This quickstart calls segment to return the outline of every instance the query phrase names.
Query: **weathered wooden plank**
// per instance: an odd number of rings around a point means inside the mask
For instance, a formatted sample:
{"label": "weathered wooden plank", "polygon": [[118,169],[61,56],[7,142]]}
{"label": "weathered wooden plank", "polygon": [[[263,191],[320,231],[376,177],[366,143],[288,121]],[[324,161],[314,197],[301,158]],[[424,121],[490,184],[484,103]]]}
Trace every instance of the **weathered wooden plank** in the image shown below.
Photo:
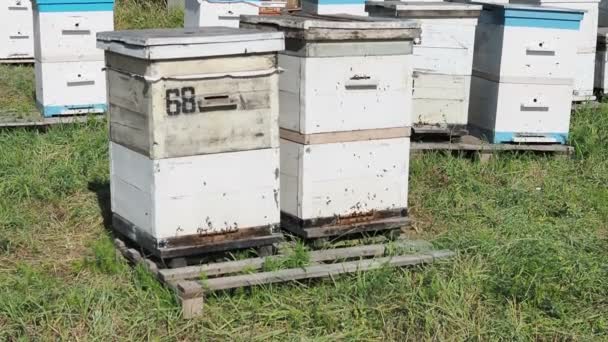
{"label": "weathered wooden plank", "polygon": [[[97,115],[93,116],[89,115],[70,116],[43,118],[39,113],[34,113],[26,118],[22,119],[11,119],[15,116],[11,114],[0,114],[0,128],[36,127],[44,127],[54,125],[62,124],[85,123],[91,118],[97,119],[105,117],[102,115]],[[40,118],[36,118],[37,115]]]}
{"label": "weathered wooden plank", "polygon": [[553,144],[481,144],[476,144],[452,142],[413,142],[411,145],[411,152],[436,151],[469,151],[486,152],[509,151],[521,151],[544,152],[551,152],[561,154],[572,154],[574,151],[573,147],[567,145]]}
{"label": "weathered wooden plank", "polygon": [[369,260],[356,261],[334,264],[318,265],[294,269],[289,269],[277,271],[233,276],[205,280],[203,285],[206,290],[222,290],[250,286],[306,279],[320,278],[348,273],[377,269],[386,266],[393,267],[397,267],[420,264],[431,263],[436,259],[448,257],[454,255],[448,252],[440,254],[420,254],[381,258]]}
{"label": "weathered wooden plank", "polygon": [[35,60],[32,58],[26,58],[22,59],[0,59],[0,64],[34,64]]}
{"label": "weathered wooden plank", "polygon": [[[167,282],[171,282],[186,279],[193,279],[198,277],[202,274],[209,276],[215,276],[240,272],[247,269],[252,270],[257,270],[261,269],[268,258],[280,259],[286,256],[279,256],[260,258],[253,258],[242,260],[183,267],[175,269],[165,269],[159,270],[159,276],[162,281]],[[341,248],[311,251],[309,255],[311,263],[334,261],[343,259],[369,257],[376,257],[385,255],[388,247],[386,244],[375,244]],[[402,241],[393,245],[397,248],[427,249],[431,247],[428,242],[420,240],[415,240],[411,241]]]}

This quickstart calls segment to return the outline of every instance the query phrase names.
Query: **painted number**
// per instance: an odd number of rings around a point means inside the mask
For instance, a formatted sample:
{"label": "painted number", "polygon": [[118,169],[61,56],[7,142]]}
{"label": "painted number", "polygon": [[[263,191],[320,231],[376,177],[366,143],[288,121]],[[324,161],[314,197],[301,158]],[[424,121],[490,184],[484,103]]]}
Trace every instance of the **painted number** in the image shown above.
{"label": "painted number", "polygon": [[194,113],[196,110],[195,89],[192,87],[184,87],[180,89],[170,89],[166,90],[166,109],[167,115],[173,116],[178,115],[182,113],[187,114]]}

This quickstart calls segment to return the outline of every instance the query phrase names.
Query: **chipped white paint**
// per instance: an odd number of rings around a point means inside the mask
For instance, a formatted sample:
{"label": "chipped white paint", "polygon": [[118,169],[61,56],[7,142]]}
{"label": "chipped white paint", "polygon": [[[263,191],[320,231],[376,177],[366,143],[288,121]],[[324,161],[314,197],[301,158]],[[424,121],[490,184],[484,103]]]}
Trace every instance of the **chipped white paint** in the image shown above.
{"label": "chipped white paint", "polygon": [[281,206],[283,211],[302,219],[307,219],[339,215],[343,216],[375,210],[383,210],[407,208],[409,157],[409,138],[400,138],[325,144],[305,145],[281,139]]}
{"label": "chipped white paint", "polygon": [[0,23],[2,23],[0,30],[0,59],[26,59],[33,58],[34,54],[34,42],[33,19],[32,7],[30,0],[3,0],[0,6]]}
{"label": "chipped white paint", "polygon": [[77,12],[39,12],[34,8],[35,54],[36,60],[43,62],[93,61],[103,61],[103,50],[96,48],[96,33],[104,31],[112,31],[114,27],[113,22],[113,11]]}
{"label": "chipped white paint", "polygon": [[273,10],[278,11],[286,6],[286,1],[265,1],[248,0],[244,1],[234,0],[186,0],[185,4],[184,27],[189,28],[199,27],[220,26],[239,28],[239,15],[256,15],[262,13],[266,10]]}
{"label": "chipped white paint", "polygon": [[110,143],[111,165],[111,199],[112,211],[131,222],[143,231],[158,239],[197,234],[210,234],[275,224],[279,223],[279,180],[278,176],[279,154],[278,148],[153,160],[115,143]]}
{"label": "chipped white paint", "polygon": [[577,34],[574,44],[577,49],[577,53],[575,63],[575,78],[573,92],[575,98],[582,99],[593,96],[594,78],[595,55],[599,12],[599,4],[600,0],[511,0],[511,3],[536,4],[548,7],[554,7],[581,10],[585,11],[584,16]]}
{"label": "chipped white paint", "polygon": [[279,54],[279,66],[285,70],[280,79],[281,127],[307,134],[338,131],[410,126],[411,88],[411,55],[379,56],[306,57],[305,58]]}
{"label": "chipped white paint", "polygon": [[472,68],[477,20],[481,9],[479,5],[439,2],[396,2],[368,1],[366,8],[371,16],[386,17],[405,17],[409,19],[419,19],[421,26],[421,38],[414,46],[413,54],[414,79],[413,77],[413,104],[412,117],[413,125],[434,126],[466,126],[468,114],[470,83]]}
{"label": "chipped white paint", "polygon": [[595,63],[595,88],[601,89],[604,94],[608,93],[608,71],[607,67],[608,61],[608,55],[606,45],[608,41],[608,28],[604,27],[600,27],[598,30],[598,41]]}

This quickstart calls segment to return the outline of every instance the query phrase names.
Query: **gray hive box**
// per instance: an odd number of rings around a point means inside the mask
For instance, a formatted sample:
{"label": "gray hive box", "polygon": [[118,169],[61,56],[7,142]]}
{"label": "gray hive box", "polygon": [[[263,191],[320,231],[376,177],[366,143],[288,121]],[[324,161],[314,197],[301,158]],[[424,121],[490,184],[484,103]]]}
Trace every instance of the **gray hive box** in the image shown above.
{"label": "gray hive box", "polygon": [[278,108],[276,82],[272,81],[277,77],[276,52],[283,49],[284,43],[282,33],[265,32],[219,27],[191,29],[119,31],[98,33],[98,47],[106,51],[111,140],[154,159],[231,151],[240,151],[278,146],[277,120]]}

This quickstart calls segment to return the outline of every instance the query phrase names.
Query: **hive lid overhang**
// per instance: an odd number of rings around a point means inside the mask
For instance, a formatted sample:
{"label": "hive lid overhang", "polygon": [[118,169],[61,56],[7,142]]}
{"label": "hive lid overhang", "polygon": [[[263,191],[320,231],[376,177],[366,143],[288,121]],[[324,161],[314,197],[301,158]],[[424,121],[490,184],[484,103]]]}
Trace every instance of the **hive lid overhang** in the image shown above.
{"label": "hive lid overhang", "polygon": [[368,17],[343,14],[327,15],[314,15],[301,12],[272,16],[241,15],[241,22],[268,30],[284,31],[286,38],[313,40],[387,40],[410,40],[420,36],[420,23],[415,20],[407,20],[391,18]]}
{"label": "hive lid overhang", "polygon": [[483,7],[478,4],[450,2],[434,1],[366,1],[366,9],[371,9],[375,7],[387,13],[392,13],[397,17],[407,17],[411,18],[420,17],[456,17],[460,18],[465,17],[478,17]]}
{"label": "hive lid overhang", "polygon": [[158,29],[136,30],[101,32],[97,34],[97,46],[101,49],[142,59],[171,59],[190,58],[257,53],[280,51],[284,49],[284,43],[283,32],[265,32],[253,30],[225,27],[201,27],[203,28],[175,29]]}

